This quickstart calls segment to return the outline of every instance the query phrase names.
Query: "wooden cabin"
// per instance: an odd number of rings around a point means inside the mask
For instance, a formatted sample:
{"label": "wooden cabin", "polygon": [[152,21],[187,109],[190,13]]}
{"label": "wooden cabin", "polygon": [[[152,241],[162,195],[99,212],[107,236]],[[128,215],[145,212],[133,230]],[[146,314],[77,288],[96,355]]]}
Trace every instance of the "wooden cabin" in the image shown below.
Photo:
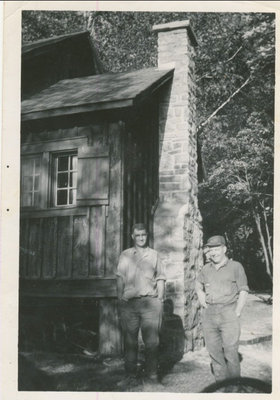
{"label": "wooden cabin", "polygon": [[[166,270],[166,296],[174,304],[174,311],[182,320],[186,339],[185,351],[199,349],[203,344],[199,306],[194,289],[195,275],[202,265],[202,227],[197,196],[197,139],[194,53],[197,42],[188,20],[156,25],[153,30],[158,36],[158,67],[122,73],[100,73],[97,56],[92,50],[88,60],[85,55],[76,65],[75,77],[70,73],[68,59],[76,55],[70,54],[57,64],[59,71],[54,67],[45,70],[32,89],[32,81],[24,71],[22,76],[21,177],[21,196],[19,348],[27,350],[70,351],[98,351],[102,354],[121,353],[122,341],[117,311],[115,271],[121,251],[131,245],[130,231],[133,223],[143,221],[149,226],[151,245],[158,251]],[[57,55],[60,39],[52,38],[50,43],[32,44],[34,59],[39,64],[47,49]],[[64,38],[61,42],[74,41],[64,52],[76,52],[80,42],[87,46],[89,38],[85,33],[76,37]]]}
{"label": "wooden cabin", "polygon": [[[65,324],[65,307],[77,308],[77,303],[91,311],[98,337],[98,348],[101,353],[110,354],[121,351],[121,340],[116,305],[116,283],[115,272],[120,252],[131,245],[130,231],[133,223],[143,221],[152,227],[153,210],[158,199],[159,176],[158,171],[158,95],[163,87],[172,80],[173,70],[160,70],[153,68],[125,73],[113,73],[62,80],[22,102],[21,149],[21,222],[20,245],[20,290],[22,325],[26,326],[31,315],[39,314],[46,315],[51,326]],[[64,310],[54,323],[60,308]]]}

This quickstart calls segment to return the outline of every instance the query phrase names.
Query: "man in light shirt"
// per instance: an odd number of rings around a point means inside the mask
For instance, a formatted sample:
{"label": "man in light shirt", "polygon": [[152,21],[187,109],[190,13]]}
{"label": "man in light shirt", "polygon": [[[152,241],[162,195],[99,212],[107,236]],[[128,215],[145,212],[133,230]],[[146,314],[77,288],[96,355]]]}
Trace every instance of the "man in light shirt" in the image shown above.
{"label": "man in light shirt", "polygon": [[209,238],[206,244],[208,261],[198,276],[196,282],[196,290],[200,304],[202,305],[202,323],[206,347],[210,355],[213,372],[217,382],[228,378],[232,378],[240,376],[240,364],[238,350],[240,334],[240,316],[246,301],[248,289],[247,278],[242,265],[238,262],[231,260],[226,255],[226,243],[223,236],[217,235]]}
{"label": "man in light shirt", "polygon": [[133,247],[126,250],[121,253],[117,269],[117,292],[119,303],[119,310],[122,328],[124,335],[125,359],[125,369],[127,377],[125,381],[121,382],[119,386],[137,383],[138,334],[140,329],[145,347],[145,374],[146,382],[153,383],[157,383],[157,378],[159,333],[161,325],[165,287],[165,276],[162,265],[157,252],[147,245],[148,232],[144,224],[140,223],[132,226],[132,238],[134,243]]}

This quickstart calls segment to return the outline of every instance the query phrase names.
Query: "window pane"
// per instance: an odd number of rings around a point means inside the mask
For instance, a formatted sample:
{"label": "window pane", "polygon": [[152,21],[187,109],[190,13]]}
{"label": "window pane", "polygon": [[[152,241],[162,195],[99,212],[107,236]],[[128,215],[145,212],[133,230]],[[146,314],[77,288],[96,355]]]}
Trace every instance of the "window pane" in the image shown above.
{"label": "window pane", "polygon": [[36,173],[40,172],[41,161],[40,158],[36,158],[35,161],[35,171]]}
{"label": "window pane", "polygon": [[32,207],[36,206],[36,207],[40,206],[41,198],[41,194],[39,191],[41,187],[41,156],[36,156],[32,157],[22,158],[21,167],[21,205],[24,207]]}
{"label": "window pane", "polygon": [[33,165],[32,162],[34,160],[30,159],[24,159],[26,160],[22,160],[22,174],[23,176],[32,175],[33,170],[32,165]]}
{"label": "window pane", "polygon": [[70,170],[77,170],[77,156],[75,155],[71,156],[70,157]]}
{"label": "window pane", "polygon": [[58,157],[58,171],[67,171],[68,169],[68,156],[62,156]]}
{"label": "window pane", "polygon": [[57,193],[57,205],[67,205],[67,190],[58,190]]}
{"label": "window pane", "polygon": [[33,187],[33,177],[31,176],[24,176],[23,179],[23,191],[25,192],[32,191]]}
{"label": "window pane", "polygon": [[77,171],[77,154],[70,153],[66,154],[55,155],[55,161],[55,173],[54,192],[56,197],[55,206],[65,205],[76,204]]}
{"label": "window pane", "polygon": [[38,175],[36,175],[34,181],[34,190],[39,190],[39,188],[40,176]]}
{"label": "window pane", "polygon": [[34,206],[37,206],[37,208],[40,204],[40,192],[38,191],[36,192],[34,192]]}
{"label": "window pane", "polygon": [[71,188],[69,191],[69,204],[73,204],[73,191]]}
{"label": "window pane", "polygon": [[77,184],[77,173],[75,172],[71,172],[70,175],[70,179],[69,186],[72,187],[76,188]]}
{"label": "window pane", "polygon": [[32,206],[32,193],[24,193],[22,197],[22,206]]}
{"label": "window pane", "polygon": [[58,188],[66,188],[68,185],[68,174],[67,172],[65,173],[59,173],[58,175],[57,184]]}
{"label": "window pane", "polygon": [[76,189],[70,189],[69,192],[69,204],[75,204],[76,202]]}

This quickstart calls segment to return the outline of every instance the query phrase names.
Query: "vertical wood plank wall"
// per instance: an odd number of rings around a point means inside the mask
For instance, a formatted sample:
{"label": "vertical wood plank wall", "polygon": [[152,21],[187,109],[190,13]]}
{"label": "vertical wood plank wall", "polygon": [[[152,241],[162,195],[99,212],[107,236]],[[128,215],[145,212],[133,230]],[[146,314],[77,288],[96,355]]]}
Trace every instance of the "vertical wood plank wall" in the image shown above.
{"label": "vertical wood plank wall", "polygon": [[122,351],[122,341],[121,334],[120,325],[118,317],[118,309],[117,300],[113,299],[103,299],[100,301],[99,318],[99,331],[100,335],[99,348],[100,353],[105,355],[120,354]]}
{"label": "vertical wood plank wall", "polygon": [[[123,219],[124,223],[123,236],[123,248],[131,247],[131,228],[134,223],[140,222],[144,222],[149,229],[152,226],[151,221],[153,217],[152,210],[158,198],[158,130],[157,107],[152,107],[147,111],[132,124],[128,126],[125,136],[124,155],[124,194]],[[153,232],[150,232],[151,237]]]}
{"label": "vertical wood plank wall", "polygon": [[[105,276],[115,276],[116,269],[120,253],[122,249],[122,231],[123,227],[122,214],[123,201],[122,196],[123,189],[122,172],[122,136],[124,125],[120,122],[116,123],[110,123],[108,126],[110,157],[110,184],[109,203],[106,230],[106,267]],[[118,317],[117,302],[115,299],[106,299],[104,298],[100,300],[100,309],[99,330],[100,334],[99,343],[99,350],[101,354],[120,354],[122,347],[121,335]]]}
{"label": "vertical wood plank wall", "polygon": [[122,124],[120,123],[110,123],[108,128],[109,132],[110,162],[110,185],[109,202],[106,232],[106,276],[111,276],[115,274],[119,256],[122,249],[121,239],[122,240],[122,194],[123,189],[122,176],[122,143],[121,139],[122,129]]}
{"label": "vertical wood plank wall", "polygon": [[[94,150],[96,156],[108,154],[110,165],[109,183],[105,182],[110,185],[108,204],[86,198],[76,207],[53,208],[51,204],[47,193],[43,192],[44,201],[41,209],[33,210],[21,210],[20,255],[20,277],[24,279],[40,280],[71,279],[90,279],[114,276],[116,262],[120,249],[122,223],[121,218],[121,150],[121,136],[119,123],[100,122],[88,126],[29,133],[22,136],[23,154],[42,154],[44,162],[44,176],[51,172],[50,162],[47,166],[46,161],[51,161],[51,154],[66,149],[72,149]],[[98,171],[87,171],[87,174],[83,174],[83,190],[95,194],[92,185],[92,176],[97,176],[97,185],[104,181],[104,170],[97,167]],[[97,160],[93,158],[95,167]],[[96,175],[100,169],[100,177]]]}
{"label": "vertical wood plank wall", "polygon": [[105,214],[105,206],[93,206],[89,209],[85,207],[79,210],[73,210],[73,215],[69,215],[54,217],[46,215],[35,215],[28,218],[22,218],[21,222],[20,247],[20,277],[27,279],[79,279],[104,276],[104,260]]}

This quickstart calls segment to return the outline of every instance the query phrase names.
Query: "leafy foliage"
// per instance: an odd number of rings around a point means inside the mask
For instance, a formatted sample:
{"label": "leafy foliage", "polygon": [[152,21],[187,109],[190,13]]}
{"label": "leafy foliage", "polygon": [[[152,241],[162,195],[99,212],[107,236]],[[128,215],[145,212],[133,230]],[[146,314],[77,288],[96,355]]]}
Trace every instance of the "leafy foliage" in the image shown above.
{"label": "leafy foliage", "polygon": [[22,41],[25,43],[60,35],[81,31],[86,29],[84,17],[84,14],[80,12],[60,11],[31,11],[22,11]]}
{"label": "leafy foliage", "polygon": [[[223,94],[220,104],[239,86],[248,79],[248,84],[207,123],[200,132],[203,153],[208,179],[200,185],[199,197],[206,236],[218,232],[227,235],[234,251],[245,265],[248,273],[251,263],[264,267],[256,269],[263,282],[266,275],[272,276],[272,233],[273,211],[273,141],[274,126],[273,122],[274,96],[274,24],[273,15],[262,14],[242,15],[238,36],[234,38],[236,51],[229,57],[230,61],[223,62],[225,79],[220,76],[216,82],[210,79],[210,89],[203,84],[198,86],[206,95],[215,86],[215,100],[210,93],[211,101],[206,101],[202,119],[218,106],[217,90],[221,90]],[[232,87],[224,81],[230,76]],[[233,65],[229,76],[229,63]],[[211,102],[216,102],[212,109]],[[260,284],[255,281],[253,286]]]}
{"label": "leafy foliage", "polygon": [[[153,66],[157,64],[157,39],[152,30],[152,25],[171,21],[190,19],[199,44],[196,50],[197,112],[198,132],[207,178],[200,184],[199,193],[200,208],[203,216],[205,236],[215,233],[223,233],[228,237],[232,252],[237,255],[244,264],[251,277],[252,286],[259,285],[263,274],[272,274],[272,253],[273,187],[274,79],[275,47],[275,15],[271,13],[200,13],[100,12],[74,12],[24,11],[23,17],[22,41],[31,41],[52,36],[88,29],[99,52],[100,58],[106,70],[114,72],[133,70]],[[254,274],[257,270],[261,279],[254,279]]]}

